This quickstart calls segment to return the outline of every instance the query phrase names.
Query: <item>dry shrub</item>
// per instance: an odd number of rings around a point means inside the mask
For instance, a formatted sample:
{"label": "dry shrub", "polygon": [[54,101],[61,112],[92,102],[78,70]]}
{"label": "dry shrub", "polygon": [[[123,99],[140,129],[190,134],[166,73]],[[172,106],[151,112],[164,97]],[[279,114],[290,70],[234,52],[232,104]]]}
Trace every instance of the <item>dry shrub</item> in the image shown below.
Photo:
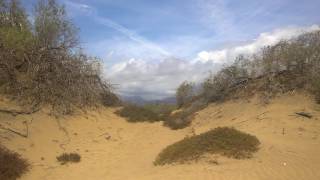
{"label": "dry shrub", "polygon": [[172,115],[169,115],[165,117],[164,125],[174,130],[181,129],[182,129],[189,126],[191,123],[194,117],[195,112],[196,112],[207,107],[207,103],[204,99],[200,98],[189,104],[187,104],[189,105],[180,110],[182,111],[176,113]]}
{"label": "dry shrub", "polygon": [[237,158],[235,159],[250,158],[252,155],[252,153],[256,152],[260,143],[256,137],[246,133],[237,130],[233,128],[225,127],[219,127],[204,133],[190,137],[184,139],[166,147],[157,157],[154,163],[156,165],[162,165],[174,163],[184,163],[190,161],[199,159],[202,156],[208,153],[213,154],[220,154],[228,157]]}
{"label": "dry shrub", "polygon": [[80,162],[81,158],[81,156],[77,153],[64,153],[60,155],[57,158],[57,159],[60,163],[65,164],[69,162],[75,163]]}
{"label": "dry shrub", "polygon": [[68,18],[65,11],[64,6],[58,4],[56,0],[41,0],[36,4],[33,15],[34,19],[34,23],[29,22],[25,11],[20,5],[18,0],[6,1],[0,4],[0,78],[1,92],[19,101],[23,105],[37,107],[44,105],[50,105],[54,113],[61,114],[66,114],[71,113],[74,107],[80,108],[91,107],[99,104],[112,105],[118,102],[118,98],[115,96],[109,83],[101,78],[101,67],[100,60],[96,58],[90,57],[81,52],[77,29]]}
{"label": "dry shrub", "polygon": [[22,174],[26,173],[29,169],[30,168],[29,163],[18,154],[9,150],[4,147],[0,145],[0,179],[3,180],[14,180],[19,178]]}
{"label": "dry shrub", "polygon": [[317,101],[319,101],[319,87],[317,80],[320,76],[320,31],[313,31],[315,32],[305,33],[297,37],[290,40],[282,41],[272,46],[267,46],[263,48],[255,54],[247,57],[241,56],[232,64],[224,68],[215,74],[208,77],[203,83],[203,88],[202,96],[210,102],[217,102],[226,100],[233,97],[238,91],[254,91],[259,93],[264,101],[267,102],[276,95],[279,94],[298,89],[303,89],[308,91],[315,95]]}
{"label": "dry shrub", "polygon": [[124,107],[116,112],[119,115],[126,118],[128,122],[154,122],[163,120],[161,116],[158,114],[146,108],[135,105],[125,105]]}

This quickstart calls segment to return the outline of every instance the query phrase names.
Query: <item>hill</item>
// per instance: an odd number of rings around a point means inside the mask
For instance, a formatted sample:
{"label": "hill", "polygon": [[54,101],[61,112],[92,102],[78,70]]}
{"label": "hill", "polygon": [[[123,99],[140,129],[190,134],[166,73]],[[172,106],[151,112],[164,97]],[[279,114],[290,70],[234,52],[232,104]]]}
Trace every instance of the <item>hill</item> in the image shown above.
{"label": "hill", "polygon": [[[101,108],[95,111],[77,112],[72,116],[67,116],[62,119],[57,119],[48,115],[45,109],[30,115],[22,115],[14,116],[0,112],[1,125],[15,130],[22,133],[26,132],[23,122],[27,120],[29,137],[25,138],[4,130],[0,130],[1,141],[6,147],[19,153],[31,162],[32,169],[20,179],[22,180],[47,179],[53,180],[76,179],[126,179],[130,180],[143,179],[172,179],[176,180],[183,179],[224,179],[233,180],[282,179],[299,180],[303,179],[316,180],[320,178],[319,168],[320,162],[320,145],[319,141],[320,129],[320,122],[318,118],[320,114],[320,106],[314,103],[313,98],[302,92],[291,92],[273,99],[268,105],[262,104],[258,98],[231,100],[224,103],[214,103],[197,113],[191,125],[185,129],[173,131],[163,126],[161,122],[151,123],[129,123],[124,119],[114,114],[116,108]],[[214,128],[223,126],[234,127],[242,131],[255,135],[261,142],[260,150],[251,159],[241,160],[231,159],[216,155],[207,155],[195,163],[179,165],[154,166],[153,162],[157,156],[165,147],[186,137],[202,133]],[[55,158],[63,152],[75,152],[81,154],[81,163],[61,165]],[[296,114],[296,112],[306,112],[312,115],[310,119]],[[6,102],[2,101],[2,107],[8,107]]]}

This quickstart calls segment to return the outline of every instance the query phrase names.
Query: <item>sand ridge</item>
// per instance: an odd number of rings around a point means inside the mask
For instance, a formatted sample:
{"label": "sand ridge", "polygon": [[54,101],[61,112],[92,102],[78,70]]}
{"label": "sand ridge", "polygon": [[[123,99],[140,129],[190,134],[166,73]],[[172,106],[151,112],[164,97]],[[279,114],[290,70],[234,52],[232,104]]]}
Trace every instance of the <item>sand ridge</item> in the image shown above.
{"label": "sand ridge", "polygon": [[[213,104],[197,113],[191,126],[182,130],[174,131],[162,126],[162,122],[154,123],[128,123],[122,118],[114,114],[116,109],[110,108],[104,108],[86,113],[78,112],[74,115],[57,120],[43,110],[32,115],[26,115],[14,117],[0,113],[1,123],[19,130],[23,130],[23,121],[27,121],[29,126],[29,138],[23,138],[7,132],[0,131],[1,142],[7,147],[20,153],[31,162],[33,166],[30,172],[23,176],[21,180],[66,180],[72,179],[89,180],[93,179],[100,180],[108,179],[117,180],[189,180],[197,179],[210,180],[214,179],[225,180],[267,180],[271,179],[280,180],[299,180],[303,179],[314,180],[320,179],[320,136],[319,106],[314,104],[311,98],[303,94],[289,94],[277,98],[268,105],[260,105],[257,99],[231,101],[221,104]],[[211,164],[209,160],[212,156],[194,163],[179,165],[154,166],[153,162],[159,152],[168,145],[194,133],[198,134],[219,126],[231,126],[257,136],[261,142],[260,150],[256,153],[252,159],[244,160],[238,160],[215,156],[220,165]],[[61,165],[56,161],[56,156],[63,152],[77,152],[82,156],[81,163]],[[313,114],[314,118],[308,119],[294,115],[295,111],[306,111]]]}

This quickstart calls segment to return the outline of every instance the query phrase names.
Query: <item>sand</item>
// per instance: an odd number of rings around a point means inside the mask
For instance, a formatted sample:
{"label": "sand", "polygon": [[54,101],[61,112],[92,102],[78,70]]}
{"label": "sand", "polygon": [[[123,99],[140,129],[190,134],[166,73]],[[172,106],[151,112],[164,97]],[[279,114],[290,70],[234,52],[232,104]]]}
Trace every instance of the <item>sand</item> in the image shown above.
{"label": "sand", "polygon": [[[85,113],[79,112],[72,116],[68,116],[58,120],[48,115],[46,109],[31,115],[12,116],[0,113],[0,124],[25,133],[25,120],[29,128],[28,139],[0,129],[0,139],[2,144],[19,153],[30,161],[32,168],[27,174],[23,175],[22,180],[149,180],[259,180],[320,180],[320,118],[320,106],[314,104],[311,98],[304,94],[299,94],[288,94],[277,98],[268,105],[261,105],[257,99],[229,101],[222,104],[213,104],[197,113],[191,126],[185,129],[174,131],[162,126],[162,123],[128,123],[122,118],[114,114],[115,108],[103,108]],[[155,167],[153,162],[159,152],[168,145],[194,133],[198,134],[219,126],[231,126],[257,136],[261,142],[260,150],[250,159],[240,160],[230,159],[218,156],[209,156],[197,162],[183,165],[170,165]],[[82,157],[80,163],[60,165],[56,160],[56,156],[64,152],[78,152]],[[315,116],[310,119],[294,115],[299,111],[311,112]],[[213,158],[218,161],[218,165],[209,162]],[[0,106],[4,106],[7,104],[2,102]]]}

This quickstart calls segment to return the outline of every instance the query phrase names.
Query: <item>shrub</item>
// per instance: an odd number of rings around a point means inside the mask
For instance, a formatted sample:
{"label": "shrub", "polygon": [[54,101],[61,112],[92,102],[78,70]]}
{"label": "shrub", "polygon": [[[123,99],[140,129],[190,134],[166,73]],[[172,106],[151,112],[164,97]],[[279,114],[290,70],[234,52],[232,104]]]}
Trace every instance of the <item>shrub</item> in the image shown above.
{"label": "shrub", "polygon": [[101,64],[99,59],[85,55],[81,50],[78,36],[77,29],[67,16],[64,6],[58,4],[56,0],[39,0],[33,12],[34,22],[30,23],[24,10],[20,5],[19,0],[12,0],[0,2],[0,79],[1,91],[19,102],[23,105],[31,106],[37,108],[42,105],[51,105],[54,114],[66,114],[71,113],[74,107],[80,108],[91,107],[101,104],[108,105],[115,103],[117,100],[111,90],[111,86],[101,78]]}
{"label": "shrub", "polygon": [[64,153],[60,155],[57,158],[57,160],[63,164],[65,164],[69,162],[71,162],[75,163],[80,162],[81,158],[81,156],[79,154],[75,153]]}
{"label": "shrub", "polygon": [[154,163],[156,165],[161,165],[173,163],[185,163],[185,162],[199,159],[201,156],[207,153],[214,154],[220,154],[225,156],[239,159],[244,158],[250,158],[253,152],[256,152],[260,143],[256,137],[237,130],[233,128],[225,127],[219,127],[214,129],[196,136],[188,137],[169,146],[164,149],[157,157]]}
{"label": "shrub", "polygon": [[168,115],[173,111],[176,109],[176,105],[172,104],[162,103],[149,103],[151,104],[147,104],[143,106],[145,108],[149,110],[154,112],[155,113],[160,115],[158,116],[163,116]]}
{"label": "shrub", "polygon": [[315,95],[317,101],[319,102],[319,91],[317,86],[320,72],[320,31],[318,30],[313,32],[305,33],[289,40],[283,40],[274,45],[264,47],[258,52],[248,57],[240,56],[236,59],[234,63],[222,69],[214,75],[210,75],[203,83],[203,97],[210,102],[223,101],[234,96],[235,92],[239,92],[249,86],[252,88],[250,90],[246,89],[245,91],[251,91],[258,92],[266,102],[275,95],[297,89],[302,89],[310,92]]}
{"label": "shrub", "polygon": [[186,107],[179,112],[176,113],[172,115],[165,116],[164,120],[164,125],[171,128],[171,129],[175,130],[184,128],[190,125],[194,116],[194,113],[206,107],[207,107],[207,103],[204,99],[200,98],[198,98],[187,107]]}
{"label": "shrub", "polygon": [[158,114],[146,108],[135,105],[126,105],[121,109],[116,112],[119,115],[126,118],[128,122],[154,122],[163,120]]}
{"label": "shrub", "polygon": [[5,180],[14,180],[19,178],[22,174],[26,173],[29,169],[29,163],[18,154],[9,150],[4,147],[3,148],[0,144],[0,179]]}
{"label": "shrub", "polygon": [[164,123],[164,126],[166,126],[174,130],[182,129],[190,125],[192,121],[192,117],[190,113],[186,111],[180,111],[182,112],[175,113],[175,114],[170,116],[166,116]]}
{"label": "shrub", "polygon": [[178,108],[180,108],[184,105],[191,101],[193,96],[194,96],[194,87],[193,83],[185,81],[180,85],[176,91],[176,100]]}

